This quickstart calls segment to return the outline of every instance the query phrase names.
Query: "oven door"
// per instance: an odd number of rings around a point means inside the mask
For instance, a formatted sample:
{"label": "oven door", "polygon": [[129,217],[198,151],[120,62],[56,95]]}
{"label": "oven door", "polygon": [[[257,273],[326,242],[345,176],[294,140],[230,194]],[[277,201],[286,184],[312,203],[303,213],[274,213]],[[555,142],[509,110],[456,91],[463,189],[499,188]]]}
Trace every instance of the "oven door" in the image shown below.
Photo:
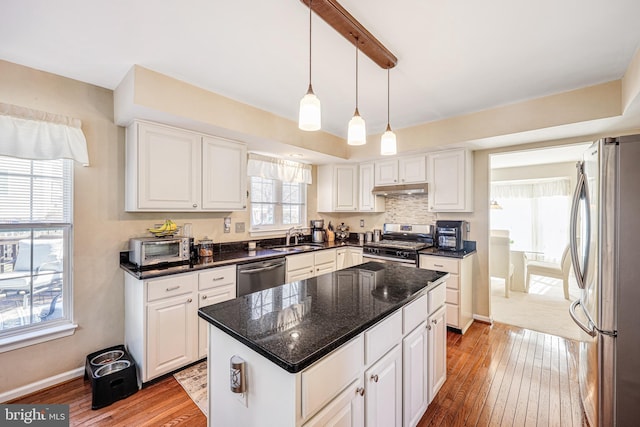
{"label": "oven door", "polygon": [[415,260],[409,259],[402,259],[385,256],[379,255],[368,254],[364,253],[363,256],[363,262],[367,262],[372,261],[383,263],[393,263],[402,265],[408,267],[417,267]]}

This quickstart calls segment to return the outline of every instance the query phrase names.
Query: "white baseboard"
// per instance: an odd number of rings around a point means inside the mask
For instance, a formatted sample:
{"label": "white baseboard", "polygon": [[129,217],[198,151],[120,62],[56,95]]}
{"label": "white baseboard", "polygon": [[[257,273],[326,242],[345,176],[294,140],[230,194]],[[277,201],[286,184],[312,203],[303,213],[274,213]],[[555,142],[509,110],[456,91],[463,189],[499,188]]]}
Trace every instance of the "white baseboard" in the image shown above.
{"label": "white baseboard", "polygon": [[2,403],[33,393],[58,384],[83,376],[85,371],[85,367],[81,367],[69,371],[28,384],[6,392],[0,393],[0,402]]}
{"label": "white baseboard", "polygon": [[474,319],[484,323],[487,323],[491,325],[493,324],[493,321],[491,317],[474,314],[473,317]]}

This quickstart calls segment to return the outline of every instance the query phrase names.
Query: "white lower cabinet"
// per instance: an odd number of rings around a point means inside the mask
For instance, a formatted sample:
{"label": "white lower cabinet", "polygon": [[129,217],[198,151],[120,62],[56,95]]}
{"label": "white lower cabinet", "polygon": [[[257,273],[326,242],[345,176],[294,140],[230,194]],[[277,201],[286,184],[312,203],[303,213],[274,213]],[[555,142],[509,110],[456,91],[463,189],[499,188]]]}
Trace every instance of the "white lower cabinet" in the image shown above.
{"label": "white lower cabinet", "polygon": [[403,367],[404,371],[403,380],[403,388],[404,426],[416,426],[419,421],[426,410],[429,402],[428,385],[428,366],[427,359],[428,357],[426,321],[424,321],[403,339]]}
{"label": "white lower cabinet", "polygon": [[311,420],[304,424],[304,427],[361,427],[365,425],[364,420],[364,405],[362,392],[364,391],[362,378],[350,384],[348,387],[327,405],[315,416]]}
{"label": "white lower cabinet", "polygon": [[[232,299],[236,298],[236,265],[223,267],[203,271],[198,274],[198,308],[204,307]],[[208,322],[202,319],[198,318],[198,359],[203,358],[207,356],[208,340]]]}
{"label": "white lower cabinet", "polygon": [[358,265],[363,263],[363,252],[362,248],[358,247],[345,247],[336,249],[336,270],[339,270],[353,266]]}
{"label": "white lower cabinet", "polygon": [[447,336],[446,319],[446,306],[441,306],[438,310],[429,317],[427,330],[428,372],[429,404],[432,401],[446,380],[446,340]]}
{"label": "white lower cabinet", "polygon": [[188,273],[144,280],[138,280],[125,273],[125,345],[137,364],[141,382],[144,383],[196,361],[207,356],[207,336],[208,324],[197,317],[197,308],[234,298],[236,291],[235,266],[216,268],[197,273]]}
{"label": "white lower cabinet", "polygon": [[301,254],[291,255],[286,257],[286,271],[285,282],[288,283],[295,281],[302,280],[332,272],[336,270],[336,249],[325,249]]}
{"label": "white lower cabinet", "polygon": [[396,345],[393,349],[367,370],[365,372],[365,421],[367,427],[383,427],[402,426],[402,346]]}
{"label": "white lower cabinet", "polygon": [[197,320],[194,316],[193,309],[196,305],[193,291],[177,297],[167,298],[147,305],[147,322],[148,327],[147,338],[147,355],[148,353],[146,376],[150,379],[179,368],[195,360],[197,345]]}

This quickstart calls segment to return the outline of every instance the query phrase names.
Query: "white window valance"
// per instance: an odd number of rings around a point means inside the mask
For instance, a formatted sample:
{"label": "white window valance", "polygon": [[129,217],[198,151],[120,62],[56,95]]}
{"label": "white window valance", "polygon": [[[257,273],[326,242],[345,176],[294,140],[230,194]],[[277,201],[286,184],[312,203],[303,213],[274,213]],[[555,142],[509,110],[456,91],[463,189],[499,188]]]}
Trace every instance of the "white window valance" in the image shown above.
{"label": "white window valance", "polygon": [[33,160],[71,159],[85,166],[89,165],[87,146],[85,137],[81,129],[81,120],[8,104],[0,103],[0,155]]}
{"label": "white window valance", "polygon": [[249,176],[260,177],[270,179],[274,179],[286,182],[312,184],[311,165],[301,163],[292,161],[274,158],[253,153],[249,153],[247,170]]}
{"label": "white window valance", "polygon": [[571,186],[570,179],[565,176],[560,178],[537,179],[531,180],[503,181],[496,181],[491,183],[491,199],[512,198],[530,198],[560,196],[567,196],[571,194]]}

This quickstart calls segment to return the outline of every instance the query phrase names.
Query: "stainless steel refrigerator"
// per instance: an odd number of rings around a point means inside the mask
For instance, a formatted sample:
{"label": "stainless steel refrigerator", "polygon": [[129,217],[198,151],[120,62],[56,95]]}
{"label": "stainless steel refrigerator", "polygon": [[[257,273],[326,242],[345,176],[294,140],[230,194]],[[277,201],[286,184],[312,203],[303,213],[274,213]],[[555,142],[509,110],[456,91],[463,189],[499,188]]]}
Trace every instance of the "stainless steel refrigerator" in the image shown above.
{"label": "stainless steel refrigerator", "polygon": [[586,333],[580,344],[578,363],[580,392],[586,415],[591,426],[637,426],[640,422],[640,183],[640,135],[598,140],[584,153],[583,161],[578,163],[578,180],[571,211],[571,255],[576,279],[581,290],[581,298],[571,303],[570,316]]}

